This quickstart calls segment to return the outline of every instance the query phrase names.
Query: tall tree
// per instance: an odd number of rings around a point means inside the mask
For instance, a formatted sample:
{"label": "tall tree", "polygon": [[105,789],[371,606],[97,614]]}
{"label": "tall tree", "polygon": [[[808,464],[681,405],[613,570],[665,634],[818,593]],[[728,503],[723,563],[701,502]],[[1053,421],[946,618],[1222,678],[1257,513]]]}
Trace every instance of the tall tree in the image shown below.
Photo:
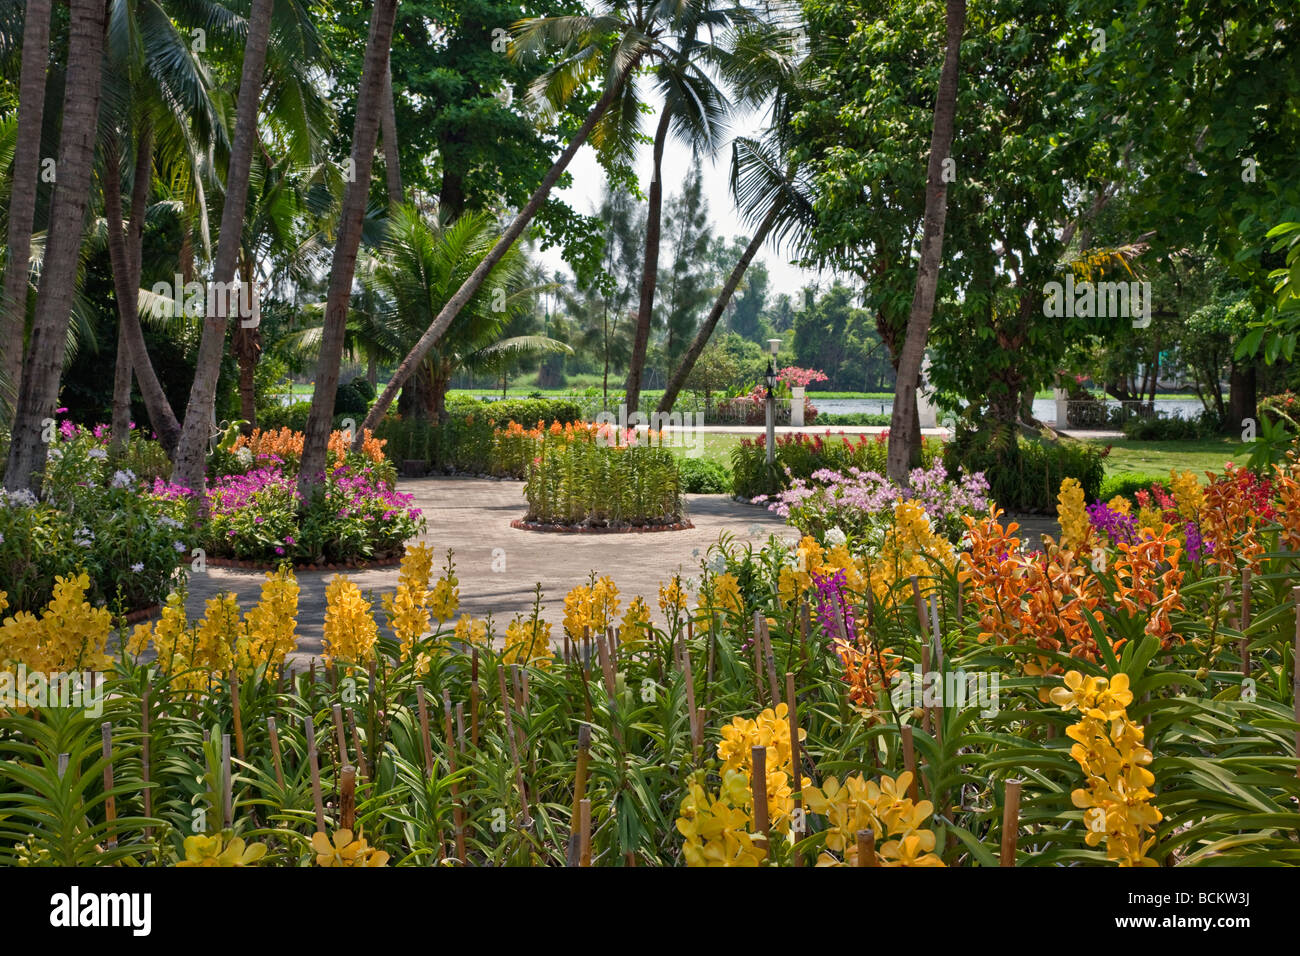
{"label": "tall tree", "polygon": [[77,282],[78,263],[92,183],[106,17],[106,0],[70,0],[69,46],[55,189],[51,203],[49,226],[28,353],[24,363],[5,475],[6,488],[40,490],[48,445],[42,440],[43,421],[54,414],[57,403],[66,335]]}
{"label": "tall tree", "polygon": [[[353,442],[359,448],[365,429],[374,429],[406,381],[415,373],[434,344],[481,286],[495,265],[533,220],[579,149],[589,138],[605,155],[626,156],[631,153],[641,101],[634,82],[628,82],[646,56],[663,55],[658,45],[658,23],[678,7],[676,0],[662,0],[648,7],[621,4],[608,13],[598,16],[543,18],[525,21],[520,25],[511,48],[513,56],[528,59],[561,51],[561,61],[533,84],[535,102],[552,115],[590,82],[601,79],[604,90],[526,204],[521,208],[494,247],[441,310],[393,374],[388,385],[375,402]],[[699,0],[684,0],[687,6]]]}
{"label": "tall tree", "polygon": [[51,0],[27,0],[24,21],[16,141],[11,174],[11,192],[8,210],[8,248],[0,313],[0,422],[8,420],[15,405],[22,368],[28,294],[30,249],[37,194],[36,188],[44,109],[46,76],[49,54]]}
{"label": "tall tree", "polygon": [[[225,196],[212,279],[217,290],[229,290],[235,278],[245,211],[253,146],[258,142],[258,118],[274,0],[252,0],[237,103],[235,122],[225,182]],[[212,314],[206,314],[197,358],[195,373],[173,467],[173,481],[198,492],[205,487],[207,445],[212,433],[217,388],[229,317],[233,310],[229,295],[225,296]]]}
{"label": "tall tree", "polygon": [[376,0],[373,10],[355,118],[350,168],[354,173],[347,186],[339,220],[333,260],[326,299],[324,327],[312,401],[306,429],[297,487],[305,500],[312,492],[312,486],[321,480],[324,473],[347,324],[347,318],[381,118],[397,0]]}
{"label": "tall tree", "polygon": [[888,477],[897,482],[906,484],[910,470],[920,461],[920,449],[913,426],[914,420],[918,425],[916,393],[935,302],[947,211],[946,167],[951,166],[951,149],[954,133],[960,49],[966,14],[966,0],[947,0],[945,54],[935,106],[927,175],[922,242],[914,295],[898,369],[891,421],[887,462]]}

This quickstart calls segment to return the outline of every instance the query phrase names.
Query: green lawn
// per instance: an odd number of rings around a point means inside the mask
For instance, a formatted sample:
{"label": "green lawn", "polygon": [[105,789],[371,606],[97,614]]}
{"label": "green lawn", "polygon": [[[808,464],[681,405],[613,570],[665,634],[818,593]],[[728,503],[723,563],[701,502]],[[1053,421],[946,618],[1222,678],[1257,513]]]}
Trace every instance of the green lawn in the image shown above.
{"label": "green lawn", "polygon": [[1151,473],[1167,476],[1170,470],[1190,470],[1204,481],[1205,471],[1220,472],[1227,461],[1241,462],[1249,455],[1243,442],[1229,438],[1213,438],[1193,441],[1138,441],[1127,439],[1095,440],[1090,443],[1103,447],[1110,444],[1112,450],[1106,460],[1106,474]]}

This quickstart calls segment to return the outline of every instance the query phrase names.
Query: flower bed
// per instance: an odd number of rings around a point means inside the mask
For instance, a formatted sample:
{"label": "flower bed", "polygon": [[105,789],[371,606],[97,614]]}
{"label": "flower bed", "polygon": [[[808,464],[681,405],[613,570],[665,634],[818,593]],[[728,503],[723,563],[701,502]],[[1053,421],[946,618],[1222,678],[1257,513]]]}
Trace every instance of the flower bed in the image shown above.
{"label": "flower bed", "polygon": [[8,494],[0,488],[0,587],[6,591],[11,609],[35,613],[52,598],[57,579],[86,573],[89,600],[122,615],[158,604],[171,588],[179,564],[188,561],[197,536],[185,491],[158,479],[148,483],[128,466],[154,460],[157,445],[133,434],[125,454],[117,461],[109,455],[107,430],[89,431],[64,420],[49,451],[42,500],[25,491]]}
{"label": "flower bed", "polygon": [[[266,576],[258,604],[242,612],[231,595],[212,597],[200,622],[186,620],[182,595],[170,597],[159,622],[135,629],[118,658],[108,657],[109,615],[84,602],[85,580],[63,581],[43,615],[13,615],[0,626],[0,656],[14,667],[101,667],[116,815],[108,816],[103,785],[104,716],[96,708],[33,702],[10,708],[0,746],[0,863],[84,865],[564,865],[589,846],[590,865],[815,866],[1168,866],[1295,864],[1300,728],[1293,681],[1297,633],[1294,584],[1300,559],[1300,467],[1293,462],[1263,480],[1231,468],[1200,490],[1175,474],[1168,501],[1128,502],[1131,522],[1089,514],[1080,484],[1064,482],[1057,497],[1063,537],[1032,553],[997,508],[969,517],[960,547],[932,525],[921,500],[895,500],[877,547],[862,553],[808,536],[794,544],[715,545],[690,582],[675,577],[630,600],[603,574],[594,574],[567,594],[558,629],[534,609],[504,620],[460,614],[458,572],[449,558],[436,577],[430,549],[409,547],[395,589],[372,597],[342,575],[329,582],[324,625],[325,672],[285,674],[284,657],[296,644],[298,586],[288,569]],[[230,805],[230,825],[195,832],[195,809],[216,821]],[[1195,559],[1183,534],[1191,523],[1204,543]]]}
{"label": "flower bed", "polygon": [[[851,435],[827,429],[824,434],[814,435],[800,433],[776,436],[774,466],[768,467],[766,460],[766,438],[743,439],[731,452],[734,495],[749,499],[778,492],[800,479],[809,480],[815,472],[824,470],[846,472],[855,468],[862,472],[885,473],[889,433]],[[929,470],[942,452],[943,444],[939,440],[926,438],[922,444],[922,468]]]}
{"label": "flower bed", "polygon": [[560,527],[575,529],[630,529],[686,527],[682,483],[674,454],[659,445],[656,433],[620,432],[611,425],[573,424],[525,430],[513,423],[504,431],[503,440],[514,444],[530,461],[524,492],[529,507],[522,522],[540,529]]}

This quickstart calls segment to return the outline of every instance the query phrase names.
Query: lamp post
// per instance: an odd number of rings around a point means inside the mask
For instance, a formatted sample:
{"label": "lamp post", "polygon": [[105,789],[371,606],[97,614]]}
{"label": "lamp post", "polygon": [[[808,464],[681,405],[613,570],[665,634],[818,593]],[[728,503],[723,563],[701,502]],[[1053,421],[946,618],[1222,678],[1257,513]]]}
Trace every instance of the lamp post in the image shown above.
{"label": "lamp post", "polygon": [[781,339],[773,338],[768,340],[772,358],[769,358],[765,374],[766,392],[766,460],[769,467],[775,463],[775,402],[774,391],[776,384],[776,373],[774,365],[774,359],[780,347]]}

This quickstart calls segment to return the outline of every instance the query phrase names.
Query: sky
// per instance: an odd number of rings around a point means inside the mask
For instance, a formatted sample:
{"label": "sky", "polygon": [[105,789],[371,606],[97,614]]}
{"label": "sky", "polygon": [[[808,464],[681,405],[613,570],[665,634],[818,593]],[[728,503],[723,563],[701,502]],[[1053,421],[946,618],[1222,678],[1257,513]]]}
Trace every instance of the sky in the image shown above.
{"label": "sky", "polygon": [[[729,177],[731,151],[729,143],[717,156],[702,160],[703,190],[714,235],[728,239],[734,236],[750,236],[754,230],[741,219],[730,194]],[[584,144],[570,165],[573,183],[569,188],[555,192],[578,212],[591,215],[598,208],[604,185],[605,177],[592,148]],[[755,258],[765,261],[770,276],[769,303],[782,293],[794,294],[807,283],[818,279],[815,270],[805,270],[789,264],[783,255],[776,253],[768,242]],[[664,201],[679,191],[689,172],[692,161],[691,150],[670,136],[666,145],[663,163]],[[647,144],[640,147],[637,159],[637,172],[643,191],[648,189],[652,166],[652,148]],[[733,122],[732,135],[756,135],[762,118],[760,114],[754,113]],[[558,246],[539,254],[549,273],[559,268],[568,273]],[[827,285],[830,280],[830,273],[824,273],[821,281]]]}

